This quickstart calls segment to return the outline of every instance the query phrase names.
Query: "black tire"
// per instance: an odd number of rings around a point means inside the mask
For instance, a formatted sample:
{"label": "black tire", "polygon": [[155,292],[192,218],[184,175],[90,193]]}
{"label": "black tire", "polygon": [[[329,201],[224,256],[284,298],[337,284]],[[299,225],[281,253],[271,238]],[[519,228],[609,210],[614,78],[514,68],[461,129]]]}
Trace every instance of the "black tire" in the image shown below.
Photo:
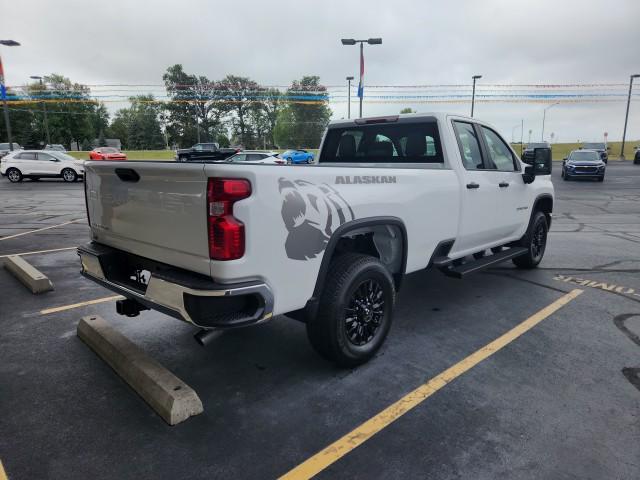
{"label": "black tire", "polygon": [[[382,345],[390,329],[396,292],[392,276],[383,264],[377,259],[367,255],[349,253],[340,256],[332,261],[320,299],[317,315],[307,321],[307,335],[313,347],[320,355],[342,367],[353,367],[364,363],[371,359]],[[353,317],[348,317],[348,312],[352,313]]]}
{"label": "black tire", "polygon": [[535,268],[541,261],[544,255],[546,247],[548,230],[548,225],[546,217],[544,213],[540,211],[536,211],[533,215],[527,230],[525,234],[518,243],[518,246],[527,248],[527,253],[512,260],[516,267],[528,269]]}
{"label": "black tire", "polygon": [[597,178],[598,182],[603,182],[604,180],[604,175],[601,176]]}
{"label": "black tire", "polygon": [[6,175],[10,182],[15,183],[22,182],[23,178],[23,176],[21,172],[16,168],[9,168],[6,173]]}
{"label": "black tire", "polygon": [[70,183],[75,182],[77,181],[78,177],[77,173],[72,169],[70,168],[64,168],[61,173],[62,179],[66,182]]}

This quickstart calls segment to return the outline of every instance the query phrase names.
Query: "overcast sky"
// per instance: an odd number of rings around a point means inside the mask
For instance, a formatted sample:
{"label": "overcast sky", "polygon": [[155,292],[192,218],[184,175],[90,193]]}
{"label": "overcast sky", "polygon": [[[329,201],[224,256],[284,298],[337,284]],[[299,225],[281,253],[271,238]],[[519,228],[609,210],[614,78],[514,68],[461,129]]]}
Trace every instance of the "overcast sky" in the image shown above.
{"label": "overcast sky", "polygon": [[[358,48],[341,46],[340,37],[383,37],[383,45],[366,46],[366,85],[467,84],[473,74],[482,74],[486,84],[627,83],[631,73],[640,73],[640,0],[470,0],[442,1],[412,0],[331,0],[317,1],[255,0],[251,1],[175,0],[142,1],[130,0],[22,0],[14,2],[3,1],[0,37],[21,41],[22,47],[1,47],[7,85],[22,85],[34,74],[61,73],[75,81],[88,84],[123,83],[161,83],[162,74],[170,64],[182,63],[186,71],[219,79],[230,73],[248,76],[262,84],[285,85],[306,74],[317,74],[326,85],[342,85],[346,75],[358,75]],[[594,104],[559,105],[548,111],[545,132],[554,132],[558,141],[602,140],[603,132],[608,131],[610,140],[621,140],[626,102]],[[507,138],[518,137],[521,118],[525,121],[525,143],[531,128],[532,140],[540,138],[543,104],[476,104],[476,116],[494,123]],[[419,111],[446,111],[469,114],[468,104],[365,104],[365,115],[391,114],[408,105]],[[627,138],[640,141],[640,99],[632,103]],[[346,116],[346,103],[332,103],[335,118]]]}

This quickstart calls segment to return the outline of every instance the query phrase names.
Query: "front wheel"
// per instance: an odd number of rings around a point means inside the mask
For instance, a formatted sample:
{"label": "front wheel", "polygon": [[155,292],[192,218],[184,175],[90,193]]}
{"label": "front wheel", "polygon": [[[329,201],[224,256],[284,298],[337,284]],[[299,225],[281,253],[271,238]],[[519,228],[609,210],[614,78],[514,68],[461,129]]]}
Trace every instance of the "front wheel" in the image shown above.
{"label": "front wheel", "polygon": [[386,267],[376,258],[367,255],[348,253],[336,258],[331,265],[320,300],[317,315],[307,321],[307,333],[312,346],[320,355],[342,367],[353,367],[364,363],[371,359],[382,345],[390,329],[395,298],[395,289],[393,279]]}
{"label": "front wheel", "polygon": [[65,182],[75,182],[78,178],[77,174],[74,170],[69,168],[64,168],[61,173],[62,177]]}
{"label": "front wheel", "polygon": [[599,176],[597,180],[599,181],[597,182],[603,182],[604,180],[604,175],[600,176]]}
{"label": "front wheel", "polygon": [[546,217],[544,213],[540,211],[536,211],[531,220],[527,231],[520,241],[518,246],[527,248],[527,253],[512,260],[516,267],[528,269],[535,268],[541,261],[544,255],[546,247],[548,230],[548,225]]}
{"label": "front wheel", "polygon": [[7,176],[10,182],[14,183],[21,182],[23,178],[23,176],[21,172],[16,168],[11,168],[7,170]]}

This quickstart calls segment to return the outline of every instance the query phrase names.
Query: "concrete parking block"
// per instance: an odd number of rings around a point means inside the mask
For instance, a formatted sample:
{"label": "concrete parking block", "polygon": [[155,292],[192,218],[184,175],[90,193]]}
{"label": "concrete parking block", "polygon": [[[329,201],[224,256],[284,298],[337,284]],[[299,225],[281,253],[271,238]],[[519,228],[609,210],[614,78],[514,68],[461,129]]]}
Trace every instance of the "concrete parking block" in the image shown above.
{"label": "concrete parking block", "polygon": [[32,293],[37,294],[53,290],[53,283],[45,275],[30,264],[20,256],[15,255],[6,257],[4,261],[4,267],[18,279],[22,283],[30,289]]}
{"label": "concrete parking block", "polygon": [[77,336],[88,345],[104,360],[170,425],[174,425],[203,412],[203,405],[196,392],[172,373],[149,356],[122,334],[110,327],[106,321],[99,316],[87,316],[82,318],[77,327]]}

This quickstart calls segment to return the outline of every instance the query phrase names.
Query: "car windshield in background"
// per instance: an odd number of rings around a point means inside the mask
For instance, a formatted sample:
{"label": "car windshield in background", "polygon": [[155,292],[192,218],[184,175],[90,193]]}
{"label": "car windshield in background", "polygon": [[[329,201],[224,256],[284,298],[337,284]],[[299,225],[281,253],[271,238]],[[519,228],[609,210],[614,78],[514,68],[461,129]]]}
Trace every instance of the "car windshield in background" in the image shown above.
{"label": "car windshield in background", "polygon": [[329,129],[321,155],[320,162],[367,163],[423,163],[444,164],[437,124],[433,122],[421,123],[378,124]]}
{"label": "car windshield in background", "polygon": [[527,148],[531,149],[540,148],[548,148],[549,146],[548,144],[544,143],[532,143],[527,145]]}
{"label": "car windshield in background", "polygon": [[579,161],[593,161],[600,160],[600,157],[597,152],[589,151],[582,151],[578,152],[572,152],[568,160]]}
{"label": "car windshield in background", "polygon": [[583,148],[588,149],[601,150],[605,150],[606,148],[604,143],[587,143],[583,145]]}
{"label": "car windshield in background", "polygon": [[118,150],[115,148],[107,147],[105,148],[101,148],[101,152],[104,153],[118,153]]}

